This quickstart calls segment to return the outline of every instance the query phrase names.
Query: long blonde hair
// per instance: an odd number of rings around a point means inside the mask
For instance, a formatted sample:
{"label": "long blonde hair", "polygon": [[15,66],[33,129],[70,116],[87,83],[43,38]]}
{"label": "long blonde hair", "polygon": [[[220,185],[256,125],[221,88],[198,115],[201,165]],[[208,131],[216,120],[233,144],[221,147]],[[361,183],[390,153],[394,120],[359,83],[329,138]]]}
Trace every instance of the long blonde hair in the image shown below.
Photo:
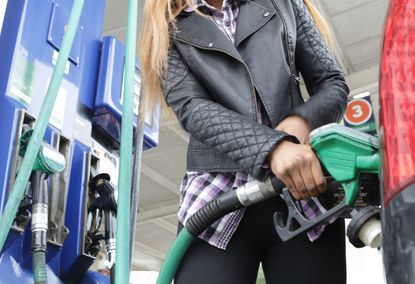
{"label": "long blonde hair", "polygon": [[[160,105],[164,108],[166,107],[162,94],[160,83],[160,79],[167,63],[167,54],[169,46],[169,26],[175,27],[175,20],[178,14],[184,9],[193,5],[192,0],[145,0],[144,11],[143,25],[140,33],[139,40],[142,82],[142,90],[143,96],[141,100],[141,113],[154,112],[156,106]],[[308,0],[303,0],[320,32],[330,47],[332,46],[332,41],[328,27],[326,22],[314,5]]]}

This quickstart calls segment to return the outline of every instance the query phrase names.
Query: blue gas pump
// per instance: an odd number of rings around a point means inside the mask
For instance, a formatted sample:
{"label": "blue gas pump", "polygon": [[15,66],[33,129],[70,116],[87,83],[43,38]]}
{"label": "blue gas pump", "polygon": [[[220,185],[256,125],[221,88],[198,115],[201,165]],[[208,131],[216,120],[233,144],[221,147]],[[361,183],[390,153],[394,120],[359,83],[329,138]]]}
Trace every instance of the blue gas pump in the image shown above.
{"label": "blue gas pump", "polygon": [[[106,283],[108,279],[88,270],[95,259],[96,250],[104,240],[96,240],[90,231],[92,222],[88,218],[88,205],[96,198],[88,183],[95,174],[105,173],[111,176],[111,182],[117,184],[119,156],[117,149],[119,137],[113,127],[118,128],[121,120],[121,99],[125,50],[122,44],[113,38],[102,39],[102,29],[105,7],[105,0],[90,0],[85,3],[79,26],[53,112],[44,140],[64,156],[66,162],[65,169],[48,179],[49,203],[46,267],[48,279],[51,283],[60,283],[65,280],[87,283]],[[73,0],[14,0],[7,3],[0,39],[0,125],[1,132],[0,143],[0,211],[5,206],[22,158],[18,150],[20,139],[24,131],[33,127],[39,114],[44,95],[57,59]],[[33,275],[32,267],[30,222],[31,217],[30,194],[29,189],[22,201],[12,229],[1,252],[0,267],[1,280],[7,283],[32,281]],[[145,122],[144,150],[158,145],[158,119]],[[137,61],[137,87],[139,91],[139,65]],[[118,59],[113,62],[109,55],[114,55]]]}
{"label": "blue gas pump", "polygon": [[[122,104],[123,84],[124,78],[123,73],[125,58],[125,48],[123,44],[114,37],[104,37],[102,44],[102,48],[97,93],[95,101],[95,113],[93,119],[93,123],[94,127],[106,136],[119,144],[120,140],[120,136],[122,109]],[[159,125],[159,121],[150,116],[144,117],[144,141],[143,148],[144,150],[152,148],[158,145]],[[136,61],[135,83],[134,92],[134,113],[138,117],[140,95],[141,79],[139,62]],[[134,121],[134,127],[137,127],[137,121]]]}

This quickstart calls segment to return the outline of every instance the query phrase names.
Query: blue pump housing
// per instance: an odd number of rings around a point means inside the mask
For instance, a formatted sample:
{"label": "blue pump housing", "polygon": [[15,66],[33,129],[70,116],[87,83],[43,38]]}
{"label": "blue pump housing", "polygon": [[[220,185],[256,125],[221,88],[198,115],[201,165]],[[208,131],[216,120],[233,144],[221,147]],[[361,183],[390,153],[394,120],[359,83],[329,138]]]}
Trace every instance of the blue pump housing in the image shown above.
{"label": "blue pump housing", "polygon": [[[119,144],[120,142],[122,107],[123,83],[123,73],[125,58],[125,46],[114,37],[104,37],[102,44],[102,48],[98,83],[95,104],[95,114],[93,118],[94,126],[100,129],[104,134],[109,136]],[[160,114],[156,113],[156,118],[149,116],[145,118],[144,127],[144,150],[157,146],[159,142],[159,122],[157,118]],[[136,68],[134,92],[134,112],[138,117],[141,82],[141,74],[139,62],[136,60]],[[134,121],[134,127],[137,127],[137,121]]]}
{"label": "blue pump housing", "polygon": [[[85,3],[78,30],[48,129],[44,137],[46,142],[55,145],[57,137],[66,137],[68,144],[67,167],[65,171],[66,184],[63,190],[67,204],[64,222],[69,232],[63,243],[48,241],[47,254],[47,271],[49,283],[61,283],[69,279],[73,281],[71,274],[78,274],[77,283],[109,283],[109,278],[88,270],[95,258],[83,251],[85,228],[87,185],[89,177],[90,157],[93,150],[93,133],[99,129],[104,131],[107,139],[119,144],[119,134],[110,127],[118,127],[121,120],[121,99],[125,50],[122,44],[114,38],[109,37],[102,40],[102,31],[105,8],[105,0],[89,0]],[[73,0],[9,0],[0,37],[0,165],[0,211],[4,208],[18,165],[18,143],[24,123],[33,126],[40,111],[43,99],[55,65]],[[31,243],[30,220],[27,225],[11,230],[0,256],[0,283],[31,283],[33,278],[31,254],[30,249]],[[145,150],[158,145],[159,124],[157,119],[145,123]],[[139,95],[140,67],[137,61],[137,89]]]}
{"label": "blue pump housing", "polygon": [[[67,165],[63,173],[56,180],[66,179],[64,183],[54,184],[50,177],[49,186],[50,203],[57,203],[52,197],[56,193],[65,205],[60,218],[64,224],[59,227],[63,233],[48,237],[47,254],[47,273],[49,283],[109,283],[109,278],[88,269],[96,258],[86,250],[87,232],[88,181],[94,171],[100,171],[100,162],[105,169],[112,168],[112,181],[119,176],[115,169],[119,165],[116,146],[119,142],[122,111],[123,75],[125,49],[121,42],[112,37],[102,38],[102,30],[105,11],[105,0],[89,0],[85,2],[79,26],[53,112],[44,139],[48,143],[65,154]],[[0,212],[4,208],[22,157],[18,155],[19,140],[25,124],[31,127],[35,124],[55,65],[73,0],[8,0],[0,38]],[[31,283],[33,279],[31,251],[30,218],[26,223],[16,224],[9,234],[0,256],[0,283]],[[158,145],[159,122],[157,112],[156,117],[145,120],[144,131],[144,150]],[[136,115],[138,110],[140,87],[140,66],[137,60],[136,67]],[[49,232],[53,231],[54,220],[50,219]]]}

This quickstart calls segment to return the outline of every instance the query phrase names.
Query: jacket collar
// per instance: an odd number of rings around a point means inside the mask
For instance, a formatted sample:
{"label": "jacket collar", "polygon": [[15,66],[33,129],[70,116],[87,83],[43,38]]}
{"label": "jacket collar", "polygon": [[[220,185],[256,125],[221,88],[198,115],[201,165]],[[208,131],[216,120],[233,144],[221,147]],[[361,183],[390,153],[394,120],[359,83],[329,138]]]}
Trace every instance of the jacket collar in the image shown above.
{"label": "jacket collar", "polygon": [[189,13],[184,12],[179,16],[177,24],[177,32],[173,35],[173,33],[170,34],[175,37],[179,40],[183,40],[202,48],[213,49],[217,49],[225,52],[238,59],[241,59],[239,52],[235,49],[241,42],[249,37],[271,19],[275,12],[269,0],[255,0],[255,2],[248,0],[237,0],[240,1],[239,12],[237,19],[237,26],[236,30],[235,47],[232,43],[217,27],[209,18],[198,15],[194,12]]}
{"label": "jacket collar", "polygon": [[237,46],[246,39],[258,30],[264,25],[272,18],[275,13],[275,10],[269,0],[257,0],[253,1],[245,0],[241,0],[239,14],[237,18],[237,24],[235,42],[235,46]]}

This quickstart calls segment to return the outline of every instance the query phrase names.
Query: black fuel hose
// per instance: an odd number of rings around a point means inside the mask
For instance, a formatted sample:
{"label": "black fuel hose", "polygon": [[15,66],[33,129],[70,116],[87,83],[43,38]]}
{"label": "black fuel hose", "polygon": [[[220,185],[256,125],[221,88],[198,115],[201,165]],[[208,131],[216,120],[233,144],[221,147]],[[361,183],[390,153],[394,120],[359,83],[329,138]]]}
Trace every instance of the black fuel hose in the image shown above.
{"label": "black fuel hose", "polygon": [[170,284],[174,277],[177,269],[180,264],[182,258],[187,249],[196,237],[200,234],[210,225],[227,214],[241,208],[249,206],[270,198],[279,194],[285,185],[274,176],[262,183],[255,181],[249,182],[237,188],[224,193],[215,199],[209,202],[188,219],[185,226],[182,230],[170,249],[161,269],[157,280],[157,284]]}
{"label": "black fuel hose", "polygon": [[196,236],[200,235],[206,228],[227,214],[239,209],[245,207],[255,204],[272,197],[278,195],[285,186],[281,181],[274,176],[263,183],[256,182],[252,183],[248,183],[233,190],[231,190],[222,194],[218,197],[205,205],[189,218],[185,226],[191,235]]}
{"label": "black fuel hose", "polygon": [[144,136],[144,119],[138,119],[138,124],[135,131],[134,159],[133,160],[133,178],[131,196],[131,203],[130,222],[131,226],[130,233],[130,246],[129,251],[130,253],[129,258],[130,272],[132,269],[132,256],[134,248],[137,218],[140,188],[141,172],[141,163],[143,150]]}
{"label": "black fuel hose", "polygon": [[33,275],[35,284],[47,284],[46,261],[47,240],[48,218],[48,198],[47,175],[41,169],[33,172],[31,176],[32,194],[33,203],[32,210],[32,222],[31,226],[32,236],[32,251]]}
{"label": "black fuel hose", "polygon": [[186,227],[190,234],[194,236],[198,236],[210,225],[225,215],[243,207],[245,207],[240,203],[235,191],[231,190],[222,194],[217,198],[211,201],[204,206],[191,216],[186,223]]}

